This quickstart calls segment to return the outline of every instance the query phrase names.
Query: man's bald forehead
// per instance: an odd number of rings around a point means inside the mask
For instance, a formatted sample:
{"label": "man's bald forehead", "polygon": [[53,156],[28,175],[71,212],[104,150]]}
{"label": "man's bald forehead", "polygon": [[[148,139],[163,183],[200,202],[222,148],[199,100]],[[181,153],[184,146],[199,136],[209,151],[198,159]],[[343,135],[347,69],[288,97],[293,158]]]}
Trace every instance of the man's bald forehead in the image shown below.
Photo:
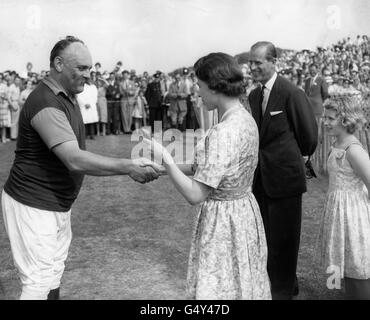
{"label": "man's bald forehead", "polygon": [[62,57],[68,60],[76,60],[85,64],[92,65],[92,59],[91,55],[87,46],[82,43],[78,42],[73,42],[75,43],[72,43],[67,47],[65,49],[61,54]]}
{"label": "man's bald forehead", "polygon": [[79,42],[75,42],[73,43],[72,43],[64,49],[61,55],[90,55],[90,53],[86,45],[83,44]]}

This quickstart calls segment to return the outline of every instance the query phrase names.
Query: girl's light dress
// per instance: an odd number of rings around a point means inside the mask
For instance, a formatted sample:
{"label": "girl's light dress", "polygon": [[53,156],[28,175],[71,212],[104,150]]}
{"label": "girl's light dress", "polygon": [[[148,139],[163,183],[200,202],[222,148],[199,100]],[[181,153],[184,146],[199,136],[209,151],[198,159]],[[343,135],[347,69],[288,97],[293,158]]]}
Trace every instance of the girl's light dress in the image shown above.
{"label": "girl's light dress", "polygon": [[316,260],[325,273],[331,273],[335,271],[340,271],[341,277],[345,277],[357,279],[370,279],[370,203],[365,185],[360,178],[356,175],[346,157],[346,153],[349,147],[348,145],[345,150],[332,147],[328,160],[329,186],[326,205],[322,216],[316,252],[317,252]]}

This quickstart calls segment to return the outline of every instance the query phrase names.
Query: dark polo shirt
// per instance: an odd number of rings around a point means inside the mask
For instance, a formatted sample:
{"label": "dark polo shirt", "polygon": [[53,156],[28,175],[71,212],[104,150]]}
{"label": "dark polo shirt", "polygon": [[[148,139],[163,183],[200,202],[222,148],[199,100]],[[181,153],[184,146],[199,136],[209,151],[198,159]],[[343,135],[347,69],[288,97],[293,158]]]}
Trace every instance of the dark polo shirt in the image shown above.
{"label": "dark polo shirt", "polygon": [[79,106],[74,98],[69,97],[61,86],[53,78],[47,77],[41,82],[29,96],[20,114],[19,125],[19,134],[15,154],[15,159],[4,189],[9,195],[22,204],[43,210],[63,212],[70,209],[80,190],[83,180],[83,175],[71,172],[53,152],[52,148],[64,142],[76,140],[80,148],[85,150],[85,130]]}

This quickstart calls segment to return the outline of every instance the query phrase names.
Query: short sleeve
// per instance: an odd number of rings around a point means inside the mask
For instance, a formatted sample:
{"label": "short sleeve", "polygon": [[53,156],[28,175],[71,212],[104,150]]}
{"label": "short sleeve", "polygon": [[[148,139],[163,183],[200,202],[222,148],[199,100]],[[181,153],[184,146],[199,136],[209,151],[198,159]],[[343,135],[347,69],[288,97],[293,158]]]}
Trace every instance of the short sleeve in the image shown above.
{"label": "short sleeve", "polygon": [[43,109],[34,116],[31,120],[31,126],[35,129],[49,149],[51,149],[57,145],[68,141],[72,141],[77,140],[77,138],[73,131],[71,126],[64,112],[56,108],[51,107]]}
{"label": "short sleeve", "polygon": [[209,132],[207,136],[198,143],[196,150],[196,156],[195,160],[196,164],[196,171],[193,179],[216,189],[219,185],[227,170],[230,166],[231,160],[233,157],[233,151],[232,151],[235,139],[232,134],[229,134],[227,130],[223,130],[218,127],[214,127]]}

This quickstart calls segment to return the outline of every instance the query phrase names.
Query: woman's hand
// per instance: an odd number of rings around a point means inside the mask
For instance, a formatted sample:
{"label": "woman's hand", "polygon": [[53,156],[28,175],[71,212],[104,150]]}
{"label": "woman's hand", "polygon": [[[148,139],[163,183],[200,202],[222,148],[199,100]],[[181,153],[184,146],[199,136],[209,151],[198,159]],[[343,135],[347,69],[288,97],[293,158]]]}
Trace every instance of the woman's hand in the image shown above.
{"label": "woman's hand", "polygon": [[171,155],[163,145],[157,142],[154,138],[150,139],[144,137],[143,142],[149,147],[151,152],[154,156],[154,159],[160,159],[162,156],[163,161],[166,165],[170,165],[175,163]]}
{"label": "woman's hand", "polygon": [[162,158],[165,164],[169,165],[170,164],[174,164],[174,161],[171,155],[163,145],[159,143],[153,138],[151,136],[150,132],[144,129],[141,129],[142,132],[144,137],[143,141],[149,148],[149,149],[154,156],[154,159],[160,159]]}
{"label": "woman's hand", "polygon": [[141,183],[146,183],[158,178],[159,176],[164,174],[166,171],[164,167],[155,163],[148,159],[144,158],[138,158],[132,160],[132,166],[129,175],[132,179]]}

